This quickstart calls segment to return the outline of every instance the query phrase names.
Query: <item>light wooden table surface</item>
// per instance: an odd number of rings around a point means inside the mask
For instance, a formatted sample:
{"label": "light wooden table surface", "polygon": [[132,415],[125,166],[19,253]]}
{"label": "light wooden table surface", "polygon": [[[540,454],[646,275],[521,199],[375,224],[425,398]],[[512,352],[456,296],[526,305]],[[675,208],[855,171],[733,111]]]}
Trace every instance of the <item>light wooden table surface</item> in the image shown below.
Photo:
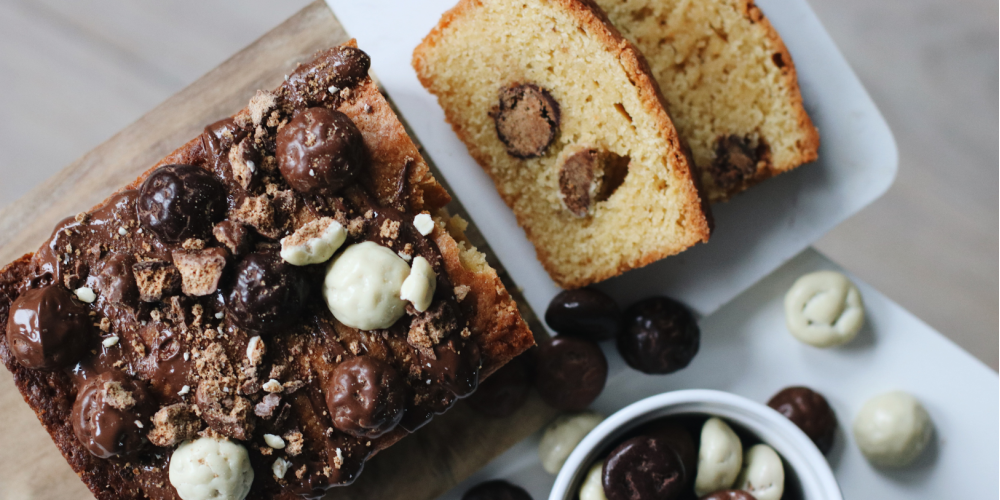
{"label": "light wooden table surface", "polygon": [[[901,151],[898,181],[883,198],[823,238],[816,247],[887,294],[995,369],[998,363],[998,184],[998,4],[991,0],[809,0],[891,124]],[[169,2],[134,2],[106,0],[0,0],[0,208],[7,204],[221,62],[307,4],[308,0],[173,0]]]}

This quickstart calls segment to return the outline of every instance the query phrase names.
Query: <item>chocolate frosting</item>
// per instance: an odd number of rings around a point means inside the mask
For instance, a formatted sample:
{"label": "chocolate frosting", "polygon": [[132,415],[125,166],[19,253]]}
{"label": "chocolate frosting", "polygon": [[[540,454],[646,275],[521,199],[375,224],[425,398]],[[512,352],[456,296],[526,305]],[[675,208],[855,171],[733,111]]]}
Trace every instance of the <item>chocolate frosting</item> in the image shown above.
{"label": "chocolate frosting", "polygon": [[150,418],[155,411],[155,405],[142,382],[133,380],[120,371],[107,371],[93,378],[81,388],[73,407],[72,416],[72,424],[76,435],[80,441],[93,455],[102,458],[135,453],[145,447],[148,442],[144,437],[146,430],[151,429]]}
{"label": "chocolate frosting", "polygon": [[88,344],[93,337],[93,328],[87,312],[81,303],[72,298],[67,290],[59,285],[50,285],[42,288],[27,290],[14,301],[10,309],[7,326],[7,340],[17,360],[25,367],[36,369],[53,369],[71,366],[85,354]]}
{"label": "chocolate frosting", "polygon": [[406,398],[405,387],[396,370],[387,364],[369,356],[360,356],[339,364],[327,386],[326,395],[327,405],[331,413],[334,426],[338,429],[353,436],[375,438],[395,428],[402,417]]}
{"label": "chocolate frosting", "polygon": [[[137,400],[153,401],[153,409],[180,403],[197,406],[214,431],[245,436],[252,463],[258,473],[252,495],[289,493],[317,499],[330,487],[352,483],[384,434],[406,418],[412,431],[477,388],[481,360],[477,344],[467,337],[475,300],[458,302],[436,243],[415,230],[407,186],[409,163],[405,163],[394,193],[378,194],[365,164],[339,193],[322,196],[295,190],[282,174],[277,155],[277,128],[287,128],[306,105],[333,110],[350,98],[352,87],[367,78],[368,58],[356,48],[342,47],[323,52],[313,63],[299,67],[284,86],[264,97],[273,101],[257,122],[245,113],[209,125],[183,165],[169,165],[153,171],[140,190],[124,190],[91,212],[63,220],[34,258],[24,297],[50,287],[69,298],[67,290],[84,283],[98,293],[94,304],[73,303],[87,342],[63,365],[78,388],[80,441],[95,453],[133,464],[124,473],[136,473],[144,494],[152,498],[171,498],[175,495],[166,476],[167,459],[154,453],[131,454],[142,447],[129,432],[136,411],[147,432],[150,424],[143,405],[124,410],[106,405],[94,380],[107,376],[141,380]],[[413,311],[387,330],[361,332],[336,323],[312,279],[323,275],[321,266],[292,267],[278,257],[276,239],[318,216],[333,217],[350,230],[347,244],[370,240],[407,255],[427,258],[439,281],[430,311]],[[216,252],[224,246],[232,251],[218,284],[221,290],[191,297],[156,280],[156,273],[137,274],[134,269],[159,266],[179,272],[175,252]],[[326,390],[337,370],[345,370],[358,359],[383,360],[388,368],[369,373],[379,385],[356,388],[355,395],[377,386],[375,407],[348,402],[331,409]],[[262,433],[284,436],[293,431],[303,434],[296,454],[285,448],[290,472],[280,481],[269,472],[275,456],[262,454]],[[235,178],[230,158],[233,147],[252,147],[260,161],[252,184]],[[415,321],[446,332],[428,345],[410,344],[407,333]],[[353,156],[357,140],[338,136],[330,154]],[[229,368],[220,371],[205,355],[214,343],[222,347],[216,353]],[[250,338],[259,334],[263,353],[252,359],[247,350]],[[254,426],[228,427],[224,418],[245,416]],[[94,324],[101,324],[102,337],[119,336],[118,342],[101,347]],[[334,425],[337,409],[346,410],[348,425]],[[382,229],[387,222],[399,231],[390,237]],[[258,203],[250,210],[240,211],[251,197]],[[272,378],[282,387],[262,388]],[[332,94],[331,85],[345,91]]]}

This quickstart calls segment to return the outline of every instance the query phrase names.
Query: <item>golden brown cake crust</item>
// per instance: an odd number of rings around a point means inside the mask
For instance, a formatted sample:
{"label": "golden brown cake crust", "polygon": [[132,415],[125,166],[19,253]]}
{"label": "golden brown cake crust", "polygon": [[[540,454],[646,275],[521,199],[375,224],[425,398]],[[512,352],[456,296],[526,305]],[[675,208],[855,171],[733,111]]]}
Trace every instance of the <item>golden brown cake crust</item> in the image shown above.
{"label": "golden brown cake crust", "polygon": [[[684,140],[695,148],[694,160],[712,202],[723,201],[761,181],[816,159],[819,145],[818,132],[804,109],[794,63],[781,38],[753,0],[709,0],[694,3],[675,0],[596,0],[621,31],[643,51],[667,99],[668,109]],[[741,141],[755,163],[734,168],[726,161],[717,162],[723,137]],[[717,142],[711,145],[707,135]],[[778,146],[777,154],[770,146]]]}
{"label": "golden brown cake crust", "polygon": [[[143,491],[137,477],[142,471],[117,461],[98,459],[85,449],[74,433],[70,416],[76,395],[75,385],[63,371],[42,371],[25,368],[13,357],[6,335],[0,335],[0,359],[12,374],[19,390],[72,468],[99,500],[149,498],[154,491]],[[369,153],[376,195],[384,203],[393,198],[401,171],[407,167],[406,198],[410,213],[428,212],[438,215],[452,198],[433,176],[429,167],[373,81],[367,77],[338,109],[350,117],[361,131]],[[453,285],[469,287],[464,300],[475,301],[474,315],[470,318],[471,336],[481,350],[483,365],[479,375],[482,379],[534,344],[533,335],[518,312],[516,304],[501,282],[495,270],[486,265],[467,267],[460,254],[482,256],[465,241],[461,228],[438,216],[438,223],[430,236],[437,245]],[[19,293],[28,286],[26,282],[31,276],[31,254],[27,254],[0,270],[0,323],[7,325],[10,306]],[[163,165],[200,163],[206,154],[200,136],[180,147],[116,193],[136,188],[157,168]],[[408,433],[400,427],[370,442],[375,453],[392,445]],[[248,499],[274,498],[281,499],[296,499],[301,497],[289,491],[266,497],[252,491]],[[155,492],[157,498],[178,498],[172,487],[166,484]],[[233,116],[238,120],[249,115],[246,108]],[[157,471],[164,482],[166,477],[165,471]],[[270,474],[269,470],[258,470],[257,474]],[[116,196],[112,195],[95,209]],[[356,46],[353,40],[344,45]]]}
{"label": "golden brown cake crust", "polygon": [[[708,241],[714,226],[707,197],[693,168],[693,163],[666,111],[666,102],[644,58],[635,46],[623,37],[611,23],[603,11],[591,0],[553,0],[552,3],[567,11],[583,26],[587,33],[597,38],[608,52],[614,53],[638,90],[645,109],[656,116],[656,126],[660,135],[668,142],[673,165],[676,165],[683,189],[679,196],[683,199],[681,219],[690,227],[688,245]],[[534,244],[537,257],[554,281],[563,288],[578,288],[616,276],[630,270],[644,266],[676,253],[672,248],[647,252],[630,260],[622,261],[614,268],[600,269],[580,279],[566,276],[541,245]],[[438,23],[414,51],[412,63],[424,88],[433,88],[433,72],[426,66],[427,52],[439,43],[451,25],[472,14],[479,5],[478,0],[460,0],[458,4],[443,15]],[[462,122],[448,107],[444,106],[445,117],[478,164],[491,176],[497,186],[501,184],[490,168],[490,159],[473,148],[474,138],[458,124]],[[531,228],[524,223],[525,215],[515,210],[515,215],[531,241],[535,241]],[[515,196],[500,189],[501,198],[513,208]]]}

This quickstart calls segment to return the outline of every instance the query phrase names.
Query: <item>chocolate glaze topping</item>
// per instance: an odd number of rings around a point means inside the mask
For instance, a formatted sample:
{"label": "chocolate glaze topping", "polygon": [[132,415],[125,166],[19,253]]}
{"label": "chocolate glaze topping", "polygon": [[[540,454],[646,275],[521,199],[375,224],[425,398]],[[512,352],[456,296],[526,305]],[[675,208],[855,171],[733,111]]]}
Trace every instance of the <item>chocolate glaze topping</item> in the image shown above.
{"label": "chocolate glaze topping", "polygon": [[[332,486],[351,484],[382,439],[416,429],[477,388],[481,361],[478,345],[469,338],[475,300],[458,301],[435,242],[417,232],[406,195],[406,167],[400,179],[380,179],[381,185],[397,186],[396,196],[378,195],[370,173],[363,144],[349,130],[357,130],[348,118],[334,111],[350,99],[352,87],[365,80],[370,61],[354,47],[336,47],[298,69],[277,92],[257,92],[247,111],[207,126],[200,145],[183,165],[165,165],[151,173],[139,190],[124,190],[91,212],[63,220],[30,263],[32,271],[12,309],[7,333],[10,346],[24,346],[16,358],[28,368],[62,368],[79,395],[73,424],[82,443],[96,455],[130,465],[120,469],[152,499],[176,497],[165,471],[174,446],[156,447],[143,438],[157,425],[150,417],[165,406],[181,405],[204,422],[193,426],[237,440],[247,448],[256,474],[249,498],[290,493],[316,499]],[[360,331],[336,322],[317,287],[325,266],[292,267],[278,256],[279,240],[318,217],[332,217],[350,231],[345,245],[371,240],[409,258],[425,257],[437,275],[436,293],[428,312],[410,311],[388,330]],[[327,129],[340,131],[319,143],[320,154],[332,158],[332,175],[301,190],[279,164],[279,128],[292,131],[295,117],[325,115]],[[175,262],[177,256],[215,256],[218,290],[177,286],[178,276],[197,273],[190,261]],[[127,389],[136,404],[113,406],[103,385],[109,380]],[[345,394],[369,398],[330,402],[334,387],[345,372],[355,379]],[[98,297],[91,305],[76,301],[69,290],[90,286]],[[282,435],[287,447],[274,451],[263,442],[263,434]],[[291,463],[284,479],[269,472],[278,456]],[[283,148],[310,138],[289,133]]]}
{"label": "chocolate glaze topping", "polygon": [[86,311],[81,302],[75,300],[65,288],[57,285],[52,285],[37,289],[33,289],[21,294],[11,307],[7,327],[7,339],[17,360],[26,367],[37,369],[52,369],[70,366],[85,354],[87,345],[91,339],[93,329]]}

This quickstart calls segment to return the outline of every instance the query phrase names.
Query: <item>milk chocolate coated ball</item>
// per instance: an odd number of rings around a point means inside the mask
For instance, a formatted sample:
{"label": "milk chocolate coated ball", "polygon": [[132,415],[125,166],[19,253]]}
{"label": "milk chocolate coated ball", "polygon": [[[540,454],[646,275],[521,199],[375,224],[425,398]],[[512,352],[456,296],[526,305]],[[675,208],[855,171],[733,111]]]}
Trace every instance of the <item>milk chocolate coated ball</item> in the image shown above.
{"label": "milk chocolate coated ball", "polygon": [[621,316],[619,308],[613,299],[599,290],[587,288],[572,290],[564,290],[551,300],[545,314],[545,320],[549,327],[561,334],[576,336],[595,341],[608,340],[614,338],[620,328]]}
{"label": "milk chocolate coated ball", "polygon": [[120,371],[109,371],[101,374],[87,382],[78,394],[72,410],[72,423],[76,436],[88,451],[95,456],[103,458],[134,453],[146,445],[145,434],[151,427],[150,418],[155,411],[155,404],[147,390],[144,382],[134,380]]}
{"label": "milk chocolate coated ball", "polygon": [[341,363],[334,371],[326,397],[334,426],[341,431],[357,437],[376,438],[395,428],[402,417],[406,402],[406,395],[403,381],[394,368],[387,364],[369,356],[360,356]]}
{"label": "milk chocolate coated ball", "polygon": [[303,193],[322,195],[333,195],[354,182],[367,167],[367,157],[361,133],[349,117],[340,112],[321,107],[313,107],[299,114],[278,132],[276,153],[282,175],[292,188]]}
{"label": "milk chocolate coated ball", "polygon": [[85,354],[93,333],[92,320],[83,304],[73,299],[68,291],[60,285],[51,285],[42,288],[27,290],[14,301],[10,308],[7,325],[7,341],[15,357],[22,366],[33,369],[53,369],[71,366]]}
{"label": "milk chocolate coated ball", "polygon": [[565,411],[577,411],[585,409],[596,399],[603,389],[606,381],[608,368],[607,361],[599,346],[592,341],[566,336],[559,336],[540,343],[536,358],[535,384],[543,400],[552,407]]}
{"label": "milk chocolate coated ball", "polygon": [[837,417],[824,397],[820,394],[805,387],[787,387],[776,394],[769,400],[768,405],[788,418],[808,436],[824,454],[828,452],[832,446],[837,426]]}

